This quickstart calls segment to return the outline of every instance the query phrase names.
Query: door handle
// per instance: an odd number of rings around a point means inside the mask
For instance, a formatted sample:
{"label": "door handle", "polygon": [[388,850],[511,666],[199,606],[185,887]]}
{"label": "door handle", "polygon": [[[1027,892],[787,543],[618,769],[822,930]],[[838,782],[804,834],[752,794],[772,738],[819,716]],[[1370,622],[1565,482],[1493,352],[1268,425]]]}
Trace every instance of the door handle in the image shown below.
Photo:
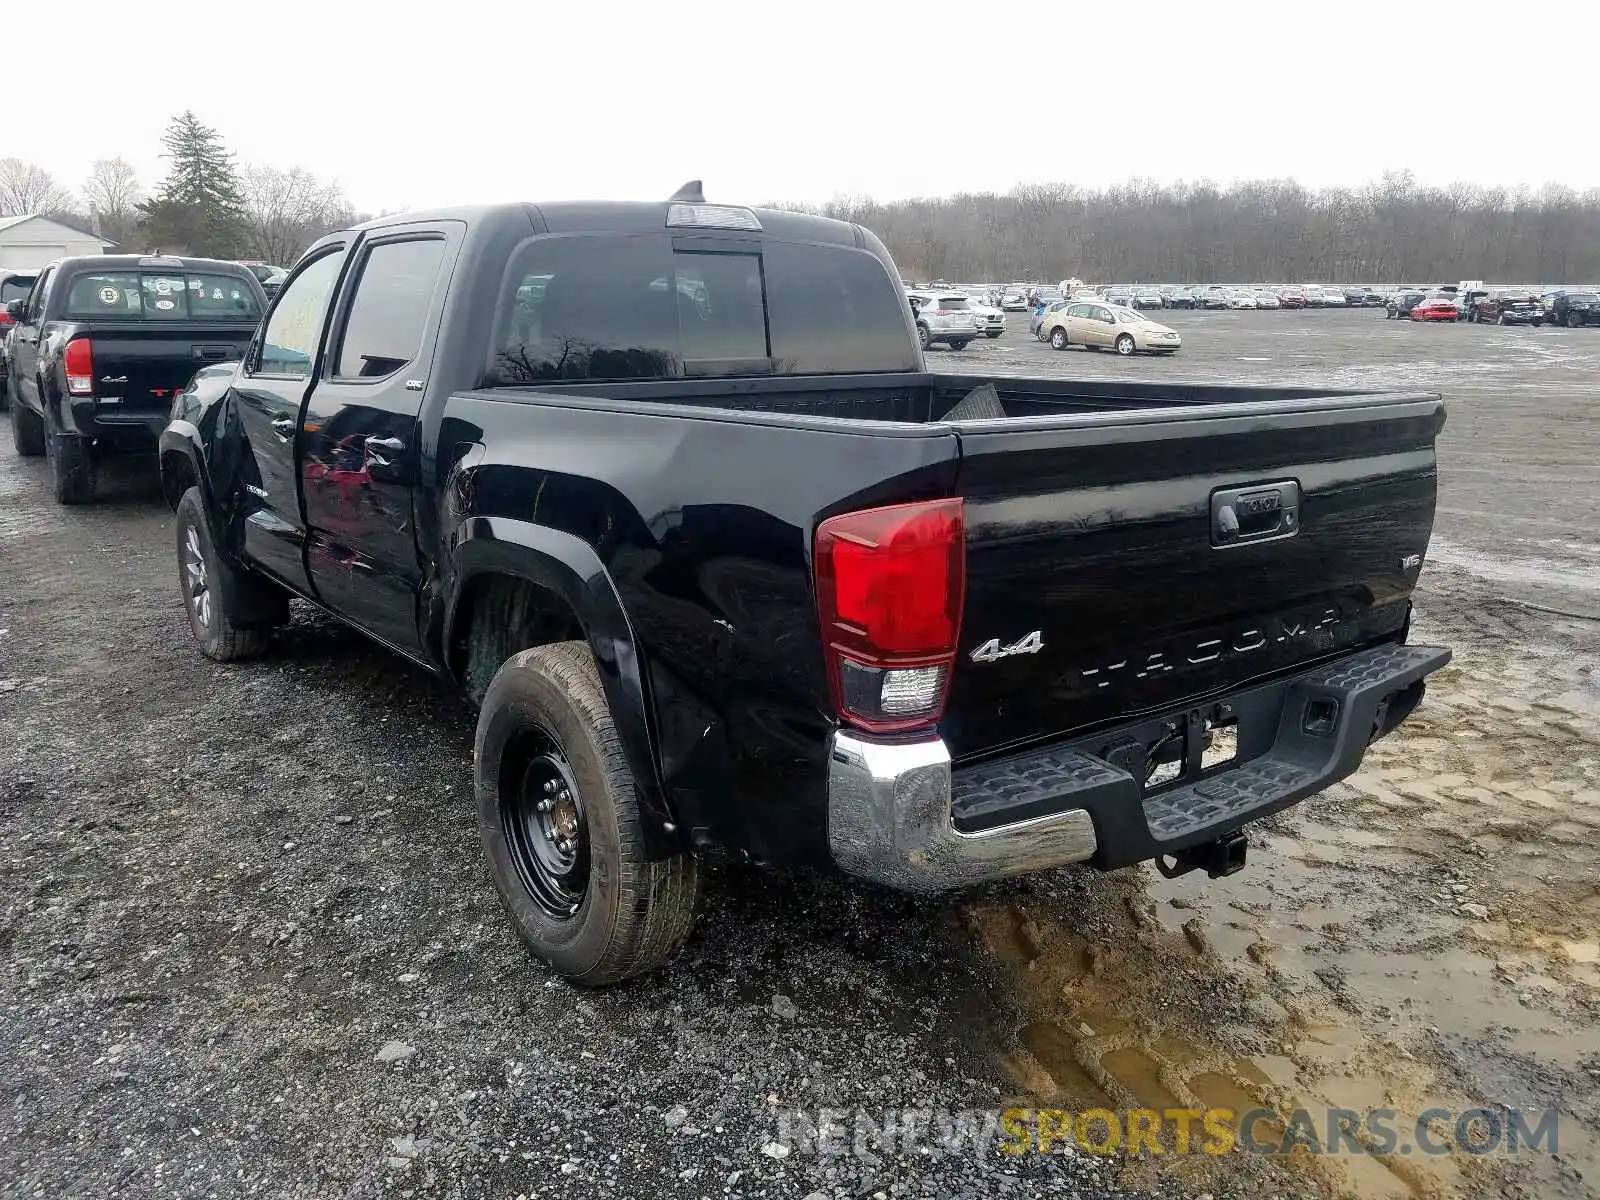
{"label": "door handle", "polygon": [[393,465],[393,460],[406,451],[406,444],[398,438],[366,437],[364,444],[368,457],[372,465],[388,467]]}
{"label": "door handle", "polygon": [[285,442],[289,441],[293,436],[296,422],[290,417],[277,417],[271,423],[272,427],[276,434]]}

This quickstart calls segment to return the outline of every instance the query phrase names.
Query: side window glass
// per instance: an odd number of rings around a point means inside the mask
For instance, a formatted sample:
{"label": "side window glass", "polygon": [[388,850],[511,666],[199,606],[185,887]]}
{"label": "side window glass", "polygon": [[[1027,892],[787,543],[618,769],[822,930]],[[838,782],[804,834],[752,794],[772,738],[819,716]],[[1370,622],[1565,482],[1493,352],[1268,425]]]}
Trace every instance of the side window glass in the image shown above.
{"label": "side window glass", "polygon": [[37,323],[44,309],[45,298],[53,275],[53,267],[41,273],[30,296],[26,312],[26,318],[29,323]]}
{"label": "side window glass", "polygon": [[379,243],[369,250],[362,265],[355,292],[341,336],[333,378],[349,380],[382,378],[397,372],[416,358],[422,343],[428,310],[447,243],[440,237]]}
{"label": "side window glass", "polygon": [[327,254],[311,263],[283,289],[266,325],[255,371],[261,374],[302,377],[310,373],[334,285],[345,256],[342,249]]}

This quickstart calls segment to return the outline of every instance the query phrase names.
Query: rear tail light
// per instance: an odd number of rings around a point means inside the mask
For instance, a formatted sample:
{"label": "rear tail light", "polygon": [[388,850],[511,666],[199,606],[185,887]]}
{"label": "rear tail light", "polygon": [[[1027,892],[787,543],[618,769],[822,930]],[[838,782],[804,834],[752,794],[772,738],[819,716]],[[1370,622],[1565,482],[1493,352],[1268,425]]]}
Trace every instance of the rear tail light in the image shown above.
{"label": "rear tail light", "polygon": [[835,707],[841,719],[871,732],[894,732],[932,725],[942,716],[957,645],[965,590],[964,506],[960,498],[892,506],[839,515],[821,522],[816,535],[814,567],[827,673]]}
{"label": "rear tail light", "polygon": [[1,307],[0,309],[0,328],[6,327],[14,323],[13,317]]}
{"label": "rear tail light", "polygon": [[93,357],[91,341],[87,338],[78,338],[67,342],[63,358],[65,374],[69,393],[73,395],[90,395],[93,391]]}

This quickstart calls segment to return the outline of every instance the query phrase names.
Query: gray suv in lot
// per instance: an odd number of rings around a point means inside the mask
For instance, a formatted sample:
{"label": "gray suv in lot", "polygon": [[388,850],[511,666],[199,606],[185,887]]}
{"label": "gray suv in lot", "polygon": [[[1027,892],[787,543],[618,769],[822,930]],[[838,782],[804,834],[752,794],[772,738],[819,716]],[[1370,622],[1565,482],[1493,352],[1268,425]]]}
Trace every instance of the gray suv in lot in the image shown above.
{"label": "gray suv in lot", "polygon": [[924,349],[936,343],[943,343],[953,350],[962,350],[982,332],[978,326],[978,315],[970,305],[966,295],[955,292],[916,291],[909,294],[908,298],[916,313],[915,319],[920,342]]}

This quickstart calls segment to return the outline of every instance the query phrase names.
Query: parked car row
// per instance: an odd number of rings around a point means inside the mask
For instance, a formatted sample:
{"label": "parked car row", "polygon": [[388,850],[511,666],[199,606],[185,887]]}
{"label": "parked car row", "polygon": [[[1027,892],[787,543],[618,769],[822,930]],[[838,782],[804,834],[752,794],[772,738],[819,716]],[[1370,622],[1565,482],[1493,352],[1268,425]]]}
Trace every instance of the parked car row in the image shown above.
{"label": "parked car row", "polygon": [[1389,298],[1385,311],[1385,318],[1421,321],[1438,321],[1540,326],[1549,324],[1575,328],[1586,325],[1600,325],[1600,291],[1592,289],[1562,288],[1541,293],[1534,289],[1518,287],[1491,289],[1401,289]]}

